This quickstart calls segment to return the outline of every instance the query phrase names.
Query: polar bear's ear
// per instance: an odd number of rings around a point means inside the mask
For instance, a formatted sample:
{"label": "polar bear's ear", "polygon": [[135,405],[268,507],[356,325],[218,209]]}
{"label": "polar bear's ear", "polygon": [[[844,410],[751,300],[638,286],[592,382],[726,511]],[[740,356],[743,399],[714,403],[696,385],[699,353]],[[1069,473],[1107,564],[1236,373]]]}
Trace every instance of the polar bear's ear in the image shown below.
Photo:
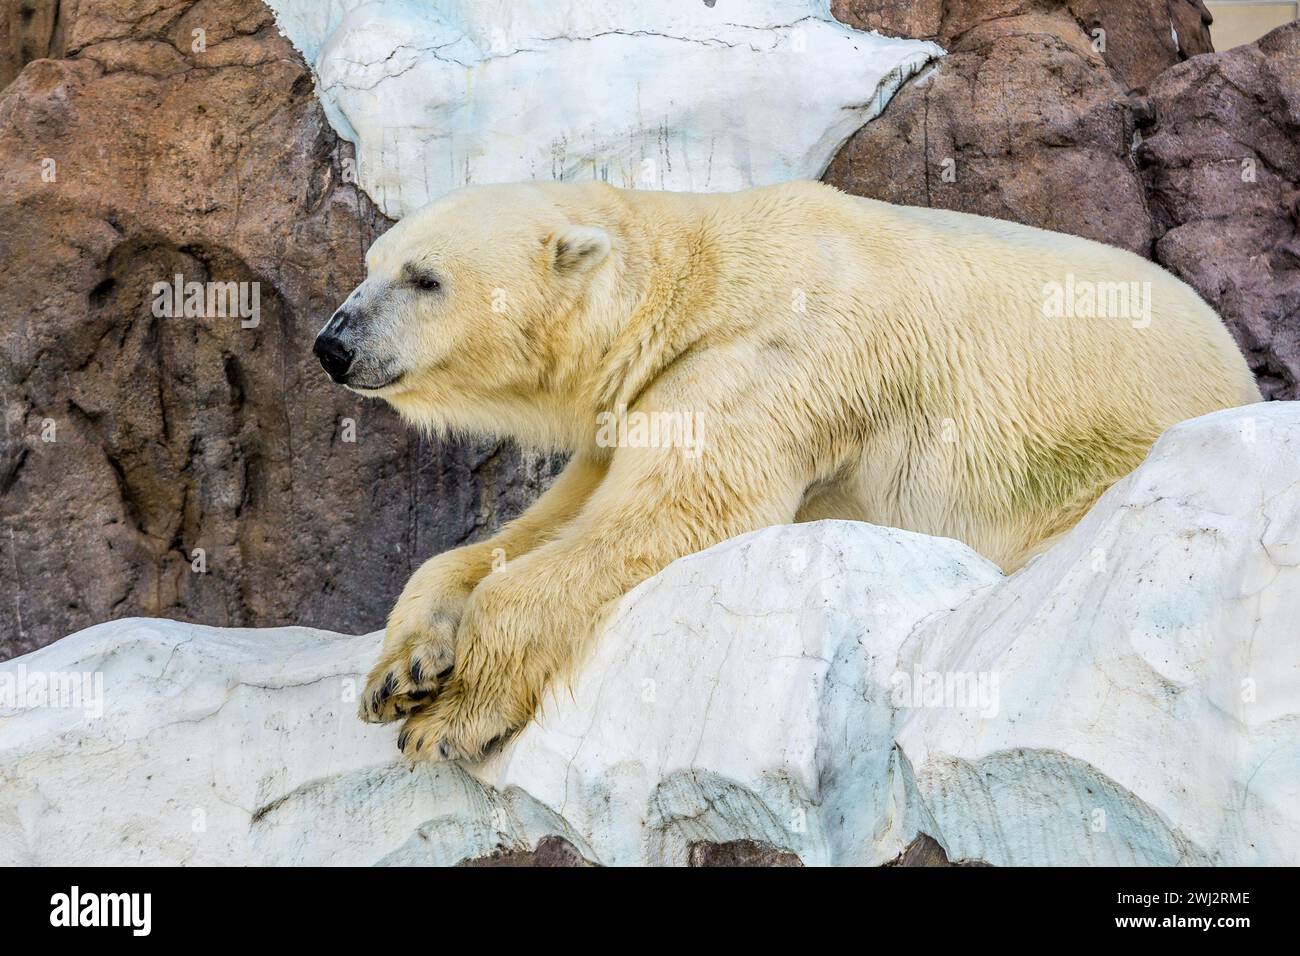
{"label": "polar bear's ear", "polygon": [[604,259],[610,250],[610,239],[605,230],[594,226],[573,226],[555,236],[555,269],[562,273],[577,274],[589,270]]}

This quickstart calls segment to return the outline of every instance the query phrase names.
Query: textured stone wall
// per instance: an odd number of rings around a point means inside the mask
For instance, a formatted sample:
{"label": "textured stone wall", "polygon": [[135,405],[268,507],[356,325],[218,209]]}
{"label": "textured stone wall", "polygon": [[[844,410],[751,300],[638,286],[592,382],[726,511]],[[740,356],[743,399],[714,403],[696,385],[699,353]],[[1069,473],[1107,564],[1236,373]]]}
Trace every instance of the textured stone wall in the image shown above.
{"label": "textured stone wall", "polygon": [[1224,318],[1252,365],[1266,398],[1300,398],[1300,205],[1300,23],[1281,28],[1252,45],[1212,54],[1206,12],[1199,0],[1048,0],[921,0],[835,0],[837,15],[854,25],[940,41],[950,55],[899,91],[880,118],[856,133],[834,159],[824,178],[851,192],[897,203],[951,208],[1094,238],[1150,257],[1193,286]]}

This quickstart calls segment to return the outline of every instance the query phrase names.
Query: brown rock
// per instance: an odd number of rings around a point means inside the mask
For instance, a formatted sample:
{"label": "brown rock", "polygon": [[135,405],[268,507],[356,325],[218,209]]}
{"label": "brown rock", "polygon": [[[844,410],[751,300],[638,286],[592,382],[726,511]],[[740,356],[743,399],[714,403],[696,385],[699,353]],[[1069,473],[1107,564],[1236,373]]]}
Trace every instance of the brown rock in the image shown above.
{"label": "brown rock", "polygon": [[968,32],[988,22],[1040,14],[1063,23],[1073,22],[1089,43],[1103,40],[1100,56],[1129,89],[1143,86],[1165,69],[1185,59],[1213,49],[1208,28],[1213,19],[1201,0],[1016,0],[833,0],[832,13],[841,21],[861,29],[872,29],[887,35],[936,40],[951,51],[965,46]]}
{"label": "brown rock", "polygon": [[[350,150],[331,132],[312,93],[312,77],[259,0],[99,0],[58,5],[67,58],[33,60],[0,95],[0,377],[6,426],[0,440],[0,659],[30,650],[84,626],[130,615],[158,615],[221,625],[301,624],[354,632],[379,628],[405,579],[424,557],[474,537],[528,502],[555,468],[497,445],[453,446],[420,440],[385,407],[330,385],[309,350],[316,331],[363,272],[363,252],[389,224],[343,176]],[[178,273],[187,280],[260,283],[260,324],[245,329],[238,318],[154,317],[152,286]],[[207,573],[194,573],[200,548]]]}
{"label": "brown rock", "polygon": [[[1104,241],[1146,254],[1153,239],[1141,183],[1130,153],[1135,127],[1127,88],[1099,54],[1079,23],[1063,8],[1053,13],[1023,13],[969,25],[947,43],[951,54],[898,92],[881,116],[850,138],[831,163],[823,179],[852,193],[901,204],[947,208],[1001,218]],[[966,7],[955,3],[948,16],[956,19]]]}
{"label": "brown rock", "polygon": [[9,84],[25,64],[37,59],[61,55],[62,43],[62,24],[60,16],[60,0],[9,0],[0,11],[0,89]]}
{"label": "brown rock", "polygon": [[936,40],[944,30],[945,10],[951,4],[945,0],[832,0],[832,13],[836,19],[858,29],[871,30],[888,36]]}
{"label": "brown rock", "polygon": [[888,0],[836,0],[832,9],[843,22],[896,35],[932,39],[945,46],[950,55],[899,91],[881,117],[851,137],[830,164],[824,180],[855,194],[903,204],[946,208],[1001,218],[1096,239],[1149,255],[1154,236],[1131,149],[1142,104],[1129,98],[1131,91],[1186,57],[1209,50],[1208,17],[1198,0],[952,0],[911,4]]}
{"label": "brown rock", "polygon": [[987,867],[991,865],[983,861],[960,859],[956,861],[950,861],[943,847],[935,840],[922,832],[911,842],[897,858],[882,865],[889,867]]}
{"label": "brown rock", "polygon": [[[1255,44],[1219,54],[1209,52],[1208,14],[1199,2],[1155,0],[1040,2],[1012,0],[963,0],[911,6],[884,0],[838,0],[834,10],[848,22],[893,33],[937,39],[952,52],[938,65],[900,90],[882,116],[849,139],[823,177],[849,192],[904,204],[948,208],[1003,218],[1096,239],[1155,259],[1196,288],[1224,317],[1250,361],[1266,398],[1300,398],[1300,240],[1300,92],[1296,25],[1281,28]],[[1094,50],[1093,30],[1106,30],[1105,51]]]}
{"label": "brown rock", "polygon": [[1254,44],[1191,60],[1158,77],[1148,93],[1155,118],[1137,152],[1156,229],[1155,259],[1197,289],[1227,321],[1257,375],[1266,398],[1300,399],[1300,122],[1300,22],[1276,30]]}
{"label": "brown rock", "polygon": [[1200,0],[1070,0],[1066,8],[1089,36],[1098,39],[1097,30],[1104,30],[1105,44],[1103,55],[1106,62],[1128,88],[1144,87],[1164,70],[1191,57],[1213,50],[1209,30],[1213,18]]}
{"label": "brown rock", "polygon": [[593,867],[598,865],[586,859],[572,843],[560,836],[549,836],[543,838],[533,850],[522,850],[501,848],[486,856],[464,860],[456,865],[465,867]]}
{"label": "brown rock", "polygon": [[746,839],[718,843],[700,842],[692,844],[689,850],[689,867],[803,867],[803,863],[797,854],[762,842]]}

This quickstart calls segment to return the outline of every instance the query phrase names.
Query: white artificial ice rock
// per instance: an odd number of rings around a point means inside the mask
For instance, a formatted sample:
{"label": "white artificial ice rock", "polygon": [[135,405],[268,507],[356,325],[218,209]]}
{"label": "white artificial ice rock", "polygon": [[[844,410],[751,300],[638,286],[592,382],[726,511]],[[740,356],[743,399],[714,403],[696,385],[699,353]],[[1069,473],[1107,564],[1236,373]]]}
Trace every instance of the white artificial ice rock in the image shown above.
{"label": "white artificial ice rock", "polygon": [[944,51],[935,44],[853,30],[832,18],[828,0],[752,0],[711,4],[695,0],[518,1],[514,0],[268,0],[281,29],[315,68],[318,94],[334,130],[357,147],[357,181],[387,215],[396,219],[448,191],[470,183],[600,179],[622,187],[714,192],[819,177],[842,142],[880,112],[900,85]]}
{"label": "white artificial ice rock", "polygon": [[407,764],[395,753],[396,726],[366,726],[355,717],[355,696],[381,640],[296,628],[229,630],[140,618],[95,626],[0,667],[0,864],[449,864],[561,835],[590,860],[605,864],[685,864],[693,844],[753,840],[795,853],[808,865],[886,863],[922,832],[937,840],[950,857],[999,864],[1300,864],[1300,851],[1300,567],[1300,404],[1270,403],[1217,413],[1170,429],[1135,473],[1115,485],[1064,540],[1009,578],[959,542],[847,521],[766,528],[680,560],[624,597],[571,686],[554,689],[537,720],[501,752],[478,766]]}

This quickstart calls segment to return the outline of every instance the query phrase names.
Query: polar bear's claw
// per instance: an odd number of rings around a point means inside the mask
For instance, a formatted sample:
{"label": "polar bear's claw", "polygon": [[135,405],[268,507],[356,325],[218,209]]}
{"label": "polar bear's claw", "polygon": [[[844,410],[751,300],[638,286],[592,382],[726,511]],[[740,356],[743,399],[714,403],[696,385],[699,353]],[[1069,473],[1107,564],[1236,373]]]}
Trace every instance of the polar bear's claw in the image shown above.
{"label": "polar bear's claw", "polygon": [[512,725],[510,717],[491,702],[482,698],[461,678],[453,677],[444,683],[444,690],[407,718],[398,737],[398,748],[408,759],[430,761],[479,761],[521,729]]}
{"label": "polar bear's claw", "polygon": [[435,615],[429,620],[426,627],[396,635],[390,634],[380,659],[368,678],[359,713],[363,721],[381,723],[390,722],[416,712],[429,705],[452,672],[455,656],[454,651],[455,621],[444,615]]}

